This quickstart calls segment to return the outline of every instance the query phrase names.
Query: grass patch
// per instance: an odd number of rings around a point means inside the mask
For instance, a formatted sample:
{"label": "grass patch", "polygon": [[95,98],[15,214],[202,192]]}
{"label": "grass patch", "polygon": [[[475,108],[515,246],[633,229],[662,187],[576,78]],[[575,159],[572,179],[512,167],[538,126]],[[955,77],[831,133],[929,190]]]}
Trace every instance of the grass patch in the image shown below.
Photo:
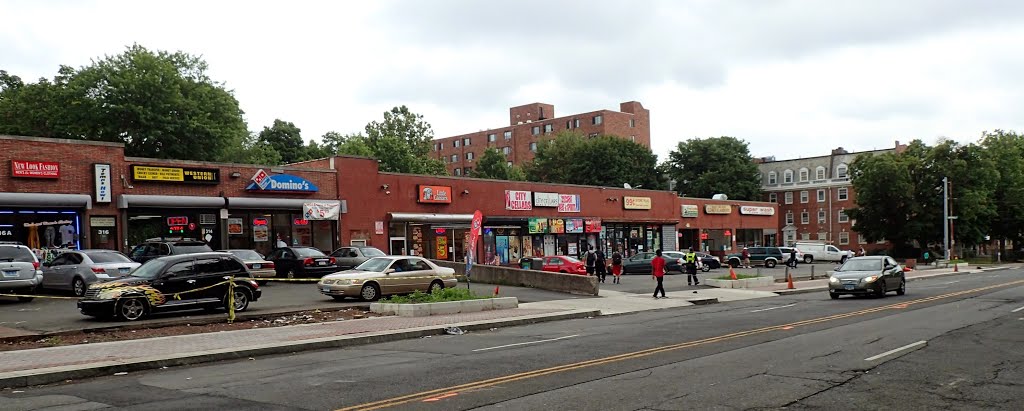
{"label": "grass patch", "polygon": [[463,288],[446,288],[432,294],[428,294],[420,291],[416,291],[411,294],[405,295],[396,295],[380,301],[384,303],[409,304],[415,304],[458,301],[493,298],[489,296],[480,296],[476,295],[470,290]]}
{"label": "grass patch", "polygon": [[[740,274],[736,274],[737,279],[746,279],[757,278],[760,277],[756,275],[744,274]],[[723,280],[732,280],[731,276],[727,275],[723,276],[717,277],[714,279]]]}

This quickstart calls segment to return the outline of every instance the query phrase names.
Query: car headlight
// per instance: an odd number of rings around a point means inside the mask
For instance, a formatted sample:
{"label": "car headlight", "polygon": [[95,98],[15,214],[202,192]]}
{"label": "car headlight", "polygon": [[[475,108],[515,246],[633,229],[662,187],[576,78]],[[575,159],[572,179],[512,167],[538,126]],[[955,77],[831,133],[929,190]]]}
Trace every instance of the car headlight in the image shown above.
{"label": "car headlight", "polygon": [[878,278],[878,276],[870,276],[863,278],[863,281],[867,283],[870,283],[876,281]]}
{"label": "car headlight", "polygon": [[322,279],[320,283],[322,285],[330,285],[335,283],[335,280],[329,279]]}
{"label": "car headlight", "polygon": [[350,284],[355,285],[361,284],[362,282],[362,280],[358,279],[351,279],[350,282]]}
{"label": "car headlight", "polygon": [[830,277],[829,280],[830,283],[838,283],[841,281],[836,277]]}

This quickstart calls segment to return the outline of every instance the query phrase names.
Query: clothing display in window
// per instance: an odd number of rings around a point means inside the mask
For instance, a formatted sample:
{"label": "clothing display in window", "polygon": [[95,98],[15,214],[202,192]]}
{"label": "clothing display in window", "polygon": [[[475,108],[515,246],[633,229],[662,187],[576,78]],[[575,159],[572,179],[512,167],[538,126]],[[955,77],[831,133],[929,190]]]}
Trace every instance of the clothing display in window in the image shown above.
{"label": "clothing display in window", "polygon": [[59,231],[61,241],[60,245],[74,244],[76,240],[76,231],[74,226],[70,224],[60,226]]}
{"label": "clothing display in window", "polygon": [[54,241],[56,233],[56,230],[54,226],[46,226],[44,233],[45,240],[45,247],[54,247]]}
{"label": "clothing display in window", "polygon": [[38,249],[40,246],[38,226],[32,226],[28,227],[28,231],[27,246],[32,249]]}

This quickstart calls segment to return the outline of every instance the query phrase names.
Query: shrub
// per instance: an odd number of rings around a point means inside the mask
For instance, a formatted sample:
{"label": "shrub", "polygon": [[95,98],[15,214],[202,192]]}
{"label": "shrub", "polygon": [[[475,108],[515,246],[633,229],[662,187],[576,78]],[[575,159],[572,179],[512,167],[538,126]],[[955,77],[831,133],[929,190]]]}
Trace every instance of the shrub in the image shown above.
{"label": "shrub", "polygon": [[396,295],[381,301],[386,303],[409,304],[415,304],[441,302],[458,301],[491,298],[490,296],[477,296],[469,290],[465,288],[446,288],[432,294],[428,294],[418,290],[408,295]]}

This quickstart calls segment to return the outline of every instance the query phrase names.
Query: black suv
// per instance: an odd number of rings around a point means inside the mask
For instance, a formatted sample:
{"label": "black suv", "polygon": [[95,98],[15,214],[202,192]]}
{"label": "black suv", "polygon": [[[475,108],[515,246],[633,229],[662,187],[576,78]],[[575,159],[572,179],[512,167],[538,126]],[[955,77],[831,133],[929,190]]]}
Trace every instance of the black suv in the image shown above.
{"label": "black suv", "polygon": [[[204,308],[208,309],[227,308],[229,284],[218,284],[232,277],[236,278],[233,299],[234,310],[238,312],[246,309],[251,301],[257,301],[261,295],[260,287],[252,278],[242,262],[231,254],[210,252],[154,258],[133,271],[129,276],[117,280],[90,285],[78,305],[80,312],[88,316],[103,317],[115,316],[120,319],[134,321],[157,312]],[[205,290],[185,292],[211,286]]]}
{"label": "black suv", "polygon": [[[786,261],[782,252],[779,247],[749,247],[748,250],[750,254],[750,261],[752,265],[757,265],[762,264],[767,268],[774,268],[778,263]],[[736,253],[734,254],[729,254],[726,259],[731,267],[740,267],[742,264],[742,253]]]}
{"label": "black suv", "polygon": [[163,256],[174,255],[178,255],[214,251],[211,247],[204,242],[195,240],[174,240],[152,239],[136,246],[128,253],[128,257],[137,262],[144,263],[148,260]]}

